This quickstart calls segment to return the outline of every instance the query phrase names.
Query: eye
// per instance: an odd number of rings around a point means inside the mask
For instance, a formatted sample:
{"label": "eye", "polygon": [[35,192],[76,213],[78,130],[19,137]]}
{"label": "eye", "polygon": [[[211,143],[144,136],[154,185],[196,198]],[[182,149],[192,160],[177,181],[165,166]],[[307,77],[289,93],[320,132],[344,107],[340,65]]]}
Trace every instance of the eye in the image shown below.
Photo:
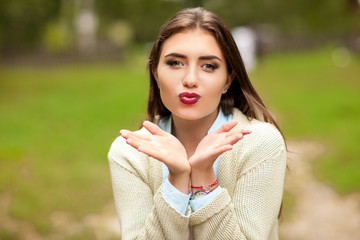
{"label": "eye", "polygon": [[218,65],[216,64],[204,64],[202,67],[207,71],[213,71],[218,68]]}
{"label": "eye", "polygon": [[179,67],[183,66],[183,63],[177,60],[169,60],[165,63],[168,65],[172,67]]}

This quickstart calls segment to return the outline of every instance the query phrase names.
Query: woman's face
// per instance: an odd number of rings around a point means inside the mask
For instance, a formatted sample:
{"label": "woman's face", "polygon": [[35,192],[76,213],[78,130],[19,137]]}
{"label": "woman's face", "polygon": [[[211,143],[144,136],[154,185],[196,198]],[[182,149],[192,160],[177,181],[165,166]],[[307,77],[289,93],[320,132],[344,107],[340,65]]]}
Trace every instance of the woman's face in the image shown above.
{"label": "woman's face", "polygon": [[209,32],[199,29],[194,30],[190,30],[174,34],[164,42],[157,68],[153,72],[160,90],[161,99],[164,105],[172,112],[173,116],[187,120],[197,120],[208,117],[216,118],[218,111],[218,107],[222,94],[226,92],[231,83],[232,78],[228,75],[226,62],[221,50],[214,37]]}

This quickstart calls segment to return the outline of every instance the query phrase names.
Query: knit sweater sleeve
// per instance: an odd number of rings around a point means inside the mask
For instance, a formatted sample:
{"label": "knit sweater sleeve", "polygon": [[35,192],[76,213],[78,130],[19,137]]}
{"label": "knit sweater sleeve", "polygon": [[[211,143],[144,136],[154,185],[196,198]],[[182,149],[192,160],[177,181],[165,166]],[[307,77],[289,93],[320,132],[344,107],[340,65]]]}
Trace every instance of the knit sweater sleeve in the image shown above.
{"label": "knit sweater sleeve", "polygon": [[153,192],[149,182],[149,178],[146,175],[146,164],[147,160],[145,155],[132,148],[120,137],[113,144],[108,155],[110,167],[116,208],[121,227],[122,235],[122,240],[135,239],[184,239],[188,238],[189,234],[188,223],[189,225],[189,217],[183,215],[166,202],[162,194],[162,185]]}
{"label": "knit sweater sleeve", "polygon": [[[193,226],[195,239],[251,239],[255,240],[274,239],[278,239],[278,216],[282,198],[284,176],[286,165],[286,149],[281,135],[270,127],[269,137],[265,136],[261,136],[262,140],[248,146],[238,149],[244,153],[248,152],[246,160],[239,159],[241,168],[232,189],[225,189],[211,202],[192,214],[190,218],[190,225]],[[258,133],[262,135],[263,128],[258,131],[253,131],[254,135]],[[232,190],[232,194],[228,193]]]}

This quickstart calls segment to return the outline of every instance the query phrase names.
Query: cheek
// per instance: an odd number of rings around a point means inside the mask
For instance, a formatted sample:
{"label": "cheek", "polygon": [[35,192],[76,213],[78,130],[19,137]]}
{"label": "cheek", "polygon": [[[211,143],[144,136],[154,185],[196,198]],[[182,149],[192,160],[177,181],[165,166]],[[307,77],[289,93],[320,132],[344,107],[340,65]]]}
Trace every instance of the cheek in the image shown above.
{"label": "cheek", "polygon": [[169,71],[168,69],[160,68],[159,67],[158,72],[157,83],[159,88],[162,95],[170,95],[174,93],[175,92],[175,88],[178,87],[181,77],[179,74],[179,72]]}
{"label": "cheek", "polygon": [[208,93],[214,96],[222,95],[223,94],[225,89],[226,89],[226,78],[222,75],[221,75],[214,78],[210,81],[208,82],[207,87],[207,93]]}
{"label": "cheek", "polygon": [[158,82],[158,86],[161,94],[165,94],[165,95],[170,93],[171,89],[171,85],[173,85],[168,81],[164,81],[163,79],[159,79]]}
{"label": "cheek", "polygon": [[167,105],[172,104],[173,101],[174,103],[174,97],[176,94],[174,90],[174,85],[170,82],[172,81],[164,81],[165,79],[161,78],[163,79],[158,79],[158,86],[160,94],[161,100],[162,101],[164,105],[168,107]]}

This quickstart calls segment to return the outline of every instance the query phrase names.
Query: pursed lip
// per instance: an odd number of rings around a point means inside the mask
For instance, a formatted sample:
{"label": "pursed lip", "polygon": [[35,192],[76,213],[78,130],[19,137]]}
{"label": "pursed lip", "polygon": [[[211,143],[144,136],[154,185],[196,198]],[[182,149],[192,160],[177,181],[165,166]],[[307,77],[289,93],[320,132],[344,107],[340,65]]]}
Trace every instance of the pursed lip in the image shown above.
{"label": "pursed lip", "polygon": [[197,103],[201,97],[199,94],[195,93],[185,92],[183,92],[179,94],[179,99],[183,104],[187,104],[189,105]]}

